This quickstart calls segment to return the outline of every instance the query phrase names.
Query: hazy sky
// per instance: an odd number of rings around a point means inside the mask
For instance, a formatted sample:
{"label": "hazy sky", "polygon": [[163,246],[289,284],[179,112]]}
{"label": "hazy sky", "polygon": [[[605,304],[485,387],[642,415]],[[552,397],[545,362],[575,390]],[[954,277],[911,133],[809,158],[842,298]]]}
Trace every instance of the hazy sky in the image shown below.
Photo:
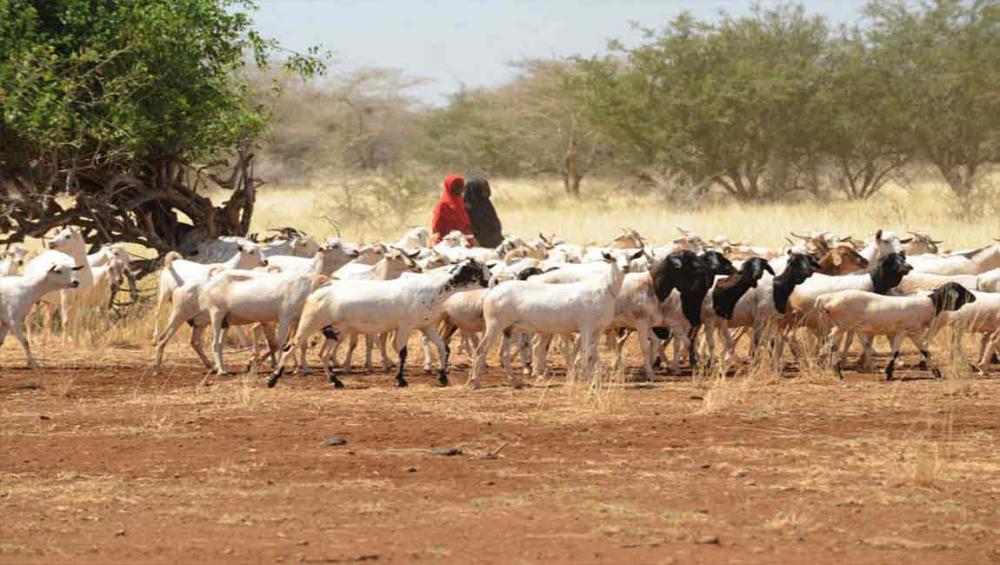
{"label": "hazy sky", "polygon": [[[746,12],[751,0],[507,0],[260,0],[260,11],[255,15],[258,30],[291,49],[301,50],[310,45],[321,44],[336,54],[331,73],[342,73],[368,66],[400,69],[410,76],[428,78],[432,82],[410,91],[424,101],[438,105],[464,84],[470,87],[498,85],[514,75],[506,63],[522,58],[564,56],[579,54],[589,55],[602,51],[608,39],[617,38],[632,44],[638,37],[629,22],[656,28],[686,9],[700,17],[712,17],[722,9],[736,15]],[[825,14],[837,22],[855,20],[864,0],[808,0],[804,2],[810,12]]]}

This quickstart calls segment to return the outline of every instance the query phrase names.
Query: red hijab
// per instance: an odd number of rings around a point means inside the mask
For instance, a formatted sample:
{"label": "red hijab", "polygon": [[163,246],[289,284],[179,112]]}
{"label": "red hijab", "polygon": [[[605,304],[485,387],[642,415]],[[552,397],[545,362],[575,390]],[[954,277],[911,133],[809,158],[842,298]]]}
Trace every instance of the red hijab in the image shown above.
{"label": "red hijab", "polygon": [[464,179],[461,175],[453,174],[446,177],[443,184],[444,188],[443,192],[433,211],[432,230],[435,235],[435,243],[440,242],[441,238],[452,231],[457,230],[468,235],[472,235],[471,221],[465,208],[463,197],[459,187],[464,185]]}

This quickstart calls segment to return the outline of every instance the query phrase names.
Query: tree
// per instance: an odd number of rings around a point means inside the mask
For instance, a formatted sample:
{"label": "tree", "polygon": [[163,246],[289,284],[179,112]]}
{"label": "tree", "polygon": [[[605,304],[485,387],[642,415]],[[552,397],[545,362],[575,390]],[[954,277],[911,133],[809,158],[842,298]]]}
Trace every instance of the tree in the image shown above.
{"label": "tree", "polygon": [[497,95],[501,100],[500,106],[510,110],[503,118],[515,142],[523,150],[523,160],[533,171],[560,174],[566,194],[579,198],[581,182],[602,154],[603,140],[587,115],[581,101],[576,95],[576,87],[581,79],[575,66],[566,61],[534,59],[513,64],[521,72],[514,81],[498,90]]}
{"label": "tree", "polygon": [[491,175],[517,175],[523,171],[523,148],[518,146],[507,121],[502,116],[510,110],[496,95],[495,91],[484,89],[464,89],[451,96],[447,106],[431,111],[424,123],[427,139],[421,153],[425,160],[449,169],[460,167],[467,171]]}
{"label": "tree", "polygon": [[815,95],[823,88],[822,60],[829,32],[823,18],[807,16],[801,6],[782,6],[771,11],[755,7],[750,16],[741,18],[723,17],[717,22],[700,22],[685,13],[658,33],[647,29],[646,42],[630,50],[613,43],[611,56],[580,61],[586,79],[586,98],[590,116],[615,143],[617,154],[632,167],[664,174],[682,173],[699,192],[716,185],[740,201],[762,200],[794,187],[765,186],[765,176],[777,165],[806,163],[816,149]]}
{"label": "tree", "polygon": [[830,67],[828,84],[816,109],[822,116],[824,126],[820,132],[823,156],[830,160],[834,170],[836,186],[850,199],[867,199],[880,191],[895,173],[911,161],[913,151],[905,135],[911,120],[905,105],[905,91],[898,82],[891,80],[893,70],[878,47],[868,43],[861,28],[848,29],[831,47],[828,60]]}
{"label": "tree", "polygon": [[[263,100],[273,110],[273,124],[268,142],[263,149],[264,163],[276,166],[281,170],[267,169],[272,172],[296,176],[307,176],[317,173],[317,169],[342,169],[370,171],[397,167],[407,159],[413,145],[420,143],[423,132],[420,120],[422,109],[407,91],[425,81],[407,77],[396,70],[375,68],[355,71],[344,76],[331,77],[318,84],[289,84],[273,99],[268,97]],[[269,76],[257,77],[256,82],[271,80]]]}
{"label": "tree", "polygon": [[[89,241],[121,241],[138,243],[162,252],[194,245],[200,239],[228,234],[245,235],[250,223],[258,183],[253,174],[253,146],[267,123],[267,110],[251,101],[248,83],[240,77],[250,58],[261,67],[278,46],[253,32],[248,12],[255,6],[247,0],[0,0],[0,197],[2,244],[42,235],[52,228],[69,225],[81,227]],[[322,62],[313,49],[309,54],[289,57],[287,67],[306,75],[322,71]],[[204,193],[210,185],[232,192],[227,201],[218,207]]]}
{"label": "tree", "polygon": [[1000,160],[1000,5],[994,0],[937,0],[916,6],[900,1],[883,1],[870,3],[866,11],[871,21],[870,39],[884,57],[883,67],[892,71],[886,78],[901,95],[899,105],[907,112],[908,130],[904,133],[920,155],[935,166],[954,193],[967,205],[971,205],[980,172],[984,165]]}

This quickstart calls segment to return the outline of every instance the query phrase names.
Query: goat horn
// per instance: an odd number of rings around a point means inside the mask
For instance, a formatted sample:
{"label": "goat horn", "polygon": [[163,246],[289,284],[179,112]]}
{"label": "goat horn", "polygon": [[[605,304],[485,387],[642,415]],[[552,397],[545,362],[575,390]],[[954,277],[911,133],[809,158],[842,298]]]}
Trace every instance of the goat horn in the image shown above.
{"label": "goat horn", "polygon": [[812,237],[810,236],[805,236],[798,234],[795,232],[789,232],[792,236],[797,238],[804,239],[812,239]]}

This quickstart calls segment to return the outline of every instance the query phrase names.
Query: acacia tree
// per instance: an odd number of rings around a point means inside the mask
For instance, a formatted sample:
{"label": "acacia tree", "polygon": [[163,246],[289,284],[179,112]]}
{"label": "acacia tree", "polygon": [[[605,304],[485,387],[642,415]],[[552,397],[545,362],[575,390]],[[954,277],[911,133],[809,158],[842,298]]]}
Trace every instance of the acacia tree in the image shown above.
{"label": "acacia tree", "polygon": [[906,133],[911,123],[908,109],[904,107],[905,87],[891,77],[893,70],[878,47],[868,42],[862,29],[852,28],[831,45],[827,63],[830,67],[827,86],[820,94],[820,103],[815,105],[816,116],[824,123],[819,133],[823,156],[833,165],[835,186],[850,199],[867,199],[880,191],[896,172],[912,160],[913,149]]}
{"label": "acacia tree", "polygon": [[870,39],[884,59],[882,66],[890,71],[885,78],[895,84],[900,108],[906,112],[908,128],[901,132],[912,144],[917,152],[935,166],[951,189],[966,204],[970,206],[983,165],[1000,161],[1000,4],[993,0],[937,0],[924,2],[915,7],[911,3],[893,0],[873,2],[866,8],[870,21]]}
{"label": "acacia tree", "polygon": [[578,69],[568,61],[533,59],[513,64],[520,72],[517,79],[498,90],[497,95],[502,102],[500,106],[510,110],[497,121],[506,125],[518,146],[522,148],[524,162],[534,171],[560,174],[566,194],[579,198],[581,182],[603,154],[604,140],[587,115],[583,106],[575,93],[581,79]]}
{"label": "acacia tree", "polygon": [[[266,103],[272,108],[273,125],[262,153],[263,161],[268,165],[276,165],[279,169],[263,168],[270,175],[279,172],[294,176],[317,175],[321,169],[345,169],[370,171],[396,168],[403,163],[422,133],[418,102],[408,93],[409,89],[424,83],[422,79],[407,77],[397,70],[373,68],[355,71],[343,76],[329,77],[320,84],[289,82],[275,99],[265,98]],[[270,80],[269,75],[254,78],[258,82]]]}
{"label": "acacia tree", "polygon": [[[251,60],[263,67],[277,46],[254,32],[248,12],[255,6],[248,0],[0,0],[0,233],[0,243],[19,241],[28,236],[38,237],[58,226],[78,226],[90,242],[123,241],[145,245],[161,252],[192,247],[202,238],[247,234],[259,182],[253,176],[253,145],[267,124],[267,111],[251,101],[248,83],[239,77]],[[306,75],[322,71],[322,62],[313,49],[309,54],[289,57],[287,67]],[[204,192],[211,186],[230,191],[228,200],[217,207]]]}
{"label": "acacia tree", "polygon": [[580,62],[587,79],[585,96],[590,116],[615,141],[619,156],[632,166],[668,173],[682,173],[700,191],[713,184],[739,200],[758,200],[771,197],[783,187],[765,185],[765,177],[776,164],[806,162],[816,149],[816,125],[812,105],[823,86],[822,59],[829,31],[822,17],[808,17],[801,6],[781,6],[772,10],[754,8],[750,16],[738,18],[724,17],[716,22],[700,22],[685,13],[659,32],[646,30],[647,41],[631,50],[613,43],[611,55]]}

